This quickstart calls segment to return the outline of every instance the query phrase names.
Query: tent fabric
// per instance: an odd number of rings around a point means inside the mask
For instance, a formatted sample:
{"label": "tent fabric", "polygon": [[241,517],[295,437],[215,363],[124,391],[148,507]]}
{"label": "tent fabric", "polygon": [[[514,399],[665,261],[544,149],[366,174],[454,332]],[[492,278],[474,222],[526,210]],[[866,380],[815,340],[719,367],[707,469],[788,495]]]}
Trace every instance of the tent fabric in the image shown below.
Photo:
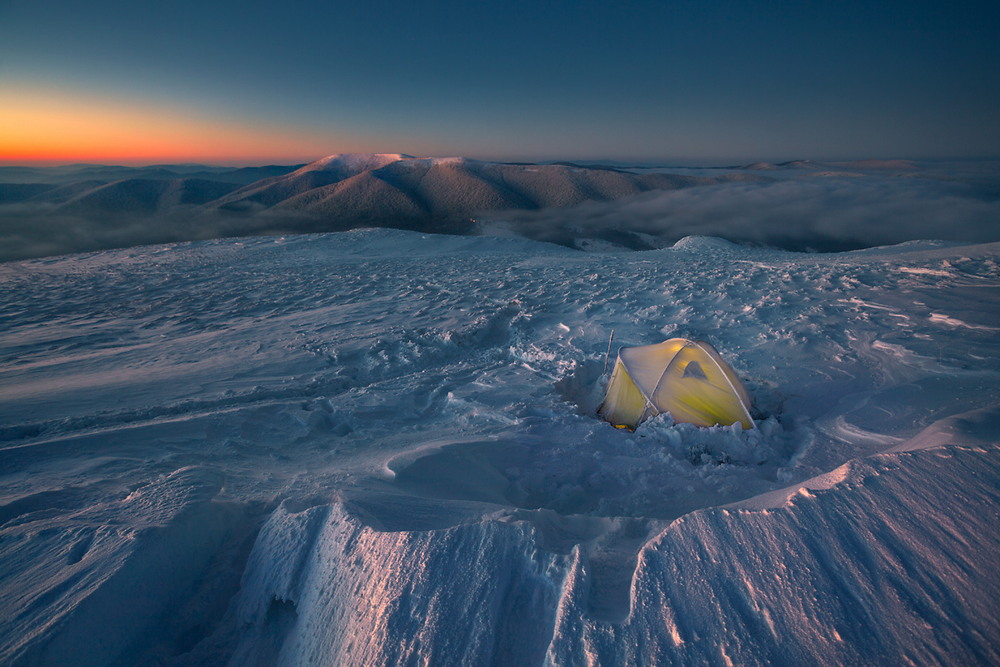
{"label": "tent fabric", "polygon": [[655,345],[619,349],[604,401],[599,409],[600,416],[616,427],[634,429],[648,418],[667,411],[676,422],[691,423],[700,426],[740,424],[747,429],[755,427],[749,412],[750,398],[736,374],[708,342],[675,338]]}

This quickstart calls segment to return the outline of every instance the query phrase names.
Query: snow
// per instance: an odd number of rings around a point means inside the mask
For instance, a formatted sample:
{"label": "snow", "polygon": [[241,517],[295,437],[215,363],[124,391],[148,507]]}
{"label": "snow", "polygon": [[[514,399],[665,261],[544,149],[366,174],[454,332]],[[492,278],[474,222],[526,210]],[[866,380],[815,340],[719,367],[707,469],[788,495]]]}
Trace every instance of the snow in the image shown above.
{"label": "snow", "polygon": [[331,170],[338,171],[359,172],[384,166],[391,163],[410,158],[410,156],[399,154],[351,153],[331,155],[312,162],[298,169],[294,174],[301,174],[309,172]]}
{"label": "snow", "polygon": [[[379,229],[332,234],[224,240],[138,248],[0,264],[0,490],[0,662],[7,664],[527,664],[996,663],[1000,658],[998,559],[1000,244],[965,246],[926,241],[827,256],[743,247],[708,237],[687,237],[671,248],[635,253],[582,252],[514,237],[452,237]],[[709,340],[741,376],[753,398],[757,429],[692,427],[661,415],[629,434],[596,419],[611,329],[617,345],[647,345],[675,336]]]}

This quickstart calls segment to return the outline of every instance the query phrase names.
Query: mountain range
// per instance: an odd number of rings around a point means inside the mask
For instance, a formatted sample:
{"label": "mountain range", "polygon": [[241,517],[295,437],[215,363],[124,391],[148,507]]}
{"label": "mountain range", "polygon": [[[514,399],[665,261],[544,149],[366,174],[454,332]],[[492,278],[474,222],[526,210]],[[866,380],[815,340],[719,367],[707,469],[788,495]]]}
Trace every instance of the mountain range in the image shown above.
{"label": "mountain range", "polygon": [[196,165],[137,168],[84,165],[46,169],[11,167],[0,169],[0,204],[47,204],[51,213],[88,217],[161,214],[183,207],[236,216],[267,210],[311,219],[313,231],[339,230],[359,226],[379,226],[440,231],[444,227],[458,232],[483,211],[530,210],[566,207],[589,201],[610,201],[650,191],[657,191],[757,178],[746,173],[697,176],[662,173],[639,173],[608,167],[561,164],[524,164],[489,162],[462,158],[420,158],[399,154],[337,154],[303,165],[224,169]]}
{"label": "mountain range", "polygon": [[194,164],[133,167],[82,164],[48,168],[0,167],[0,261],[145,245],[233,237],[345,231],[350,229],[380,227],[438,233],[519,236],[586,250],[641,250],[668,247],[686,235],[713,235],[738,243],[811,251],[838,251],[924,239],[979,242],[996,240],[995,223],[1000,205],[1000,162],[943,163],[896,160],[758,162],[726,167],[655,167],[561,162],[520,163],[368,153],[332,155],[307,164],[230,168]]}

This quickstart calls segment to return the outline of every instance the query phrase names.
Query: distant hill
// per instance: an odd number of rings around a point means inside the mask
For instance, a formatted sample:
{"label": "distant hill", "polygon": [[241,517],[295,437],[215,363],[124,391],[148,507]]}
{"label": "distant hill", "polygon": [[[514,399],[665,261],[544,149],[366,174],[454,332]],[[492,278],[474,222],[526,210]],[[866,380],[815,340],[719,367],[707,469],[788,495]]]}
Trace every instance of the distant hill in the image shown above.
{"label": "distant hill", "polygon": [[59,210],[64,213],[81,214],[150,214],[165,211],[178,206],[200,206],[217,199],[236,188],[236,184],[195,178],[187,178],[168,180],[133,178],[100,185],[83,191],[63,203]]}
{"label": "distant hill", "polygon": [[56,187],[52,185],[43,183],[0,183],[0,203],[10,203],[26,201],[45,194]]}
{"label": "distant hill", "polygon": [[567,164],[518,164],[487,162],[463,158],[418,158],[396,154],[331,155],[287,174],[263,180],[235,190],[209,205],[231,211],[252,211],[266,208],[312,214],[340,228],[349,223],[374,224],[413,228],[442,223],[456,223],[489,211],[524,210],[572,206],[587,201],[610,201],[653,190],[667,190],[722,182],[743,176],[700,177],[659,173],[637,173],[605,167],[590,168]]}
{"label": "distant hill", "polygon": [[369,153],[333,155],[302,165],[231,168],[196,165],[157,165],[139,168],[96,165],[72,165],[55,168],[0,167],[0,261],[132,246],[230,237],[341,231],[362,227],[382,227],[438,233],[523,237],[588,250],[646,250],[666,247],[687,235],[714,235],[736,242],[808,251],[837,251],[925,238],[977,242],[996,240],[997,205],[1000,200],[1000,163],[989,161],[944,162],[892,160],[760,162],[732,167],[627,167],[609,164],[491,162],[460,157],[435,158]]}
{"label": "distant hill", "polygon": [[759,162],[743,165],[739,169],[754,171],[807,170],[829,171],[831,168],[848,169],[867,171],[911,171],[919,169],[919,165],[915,161],[905,160],[897,160],[869,159],[865,160],[817,162],[810,160],[796,160],[778,163]]}
{"label": "distant hill", "polygon": [[500,163],[461,158],[421,158],[400,154],[335,154],[304,165],[255,167],[232,169],[194,165],[161,165],[137,168],[96,165],[73,165],[51,168],[0,167],[0,204],[29,203],[54,206],[59,214],[78,216],[136,216],[162,214],[178,207],[199,207],[202,214],[245,216],[273,209],[276,216],[294,215],[299,222],[308,218],[310,231],[371,225],[456,231],[476,215],[488,212],[562,208],[590,201],[610,201],[654,190],[668,190],[758,177],[742,173],[700,176],[628,171],[604,165]]}
{"label": "distant hill", "polygon": [[[605,165],[584,166],[570,163],[501,163],[462,158],[422,158],[399,154],[337,154],[303,165],[227,168],[198,165],[158,165],[139,168],[97,165],[72,165],[53,168],[0,167],[0,242],[8,245],[4,259],[144,244],[249,235],[336,231],[360,227],[384,227],[471,235],[496,226],[479,216],[501,217],[621,200],[649,193],[731,182],[770,181],[766,175],[740,170],[715,170],[697,175],[626,169]],[[647,243],[633,234],[609,230],[599,238],[621,247],[647,247]],[[549,230],[539,229],[529,234],[549,240]],[[571,243],[572,235],[560,234],[555,242]]]}
{"label": "distant hill", "polygon": [[160,165],[140,167],[77,164],[45,168],[12,166],[0,168],[0,184],[23,184],[32,183],[62,185],[85,181],[97,181],[105,183],[128,179],[173,180],[180,178],[195,178],[246,185],[262,179],[288,173],[303,165],[275,165],[237,168],[227,167],[211,167],[204,165]]}

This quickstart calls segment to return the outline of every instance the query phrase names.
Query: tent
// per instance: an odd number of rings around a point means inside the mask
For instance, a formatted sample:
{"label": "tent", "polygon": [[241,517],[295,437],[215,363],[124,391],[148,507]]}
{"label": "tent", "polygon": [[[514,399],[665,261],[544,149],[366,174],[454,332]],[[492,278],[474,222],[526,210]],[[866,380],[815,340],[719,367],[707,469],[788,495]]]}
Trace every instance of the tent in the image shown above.
{"label": "tent", "polygon": [[638,347],[624,347],[619,350],[604,401],[598,411],[601,417],[617,427],[633,430],[649,417],[666,412],[677,422],[691,423],[700,426],[727,425],[739,422],[746,429],[755,428],[749,413],[749,396],[736,374],[708,342],[674,338],[658,344]]}

